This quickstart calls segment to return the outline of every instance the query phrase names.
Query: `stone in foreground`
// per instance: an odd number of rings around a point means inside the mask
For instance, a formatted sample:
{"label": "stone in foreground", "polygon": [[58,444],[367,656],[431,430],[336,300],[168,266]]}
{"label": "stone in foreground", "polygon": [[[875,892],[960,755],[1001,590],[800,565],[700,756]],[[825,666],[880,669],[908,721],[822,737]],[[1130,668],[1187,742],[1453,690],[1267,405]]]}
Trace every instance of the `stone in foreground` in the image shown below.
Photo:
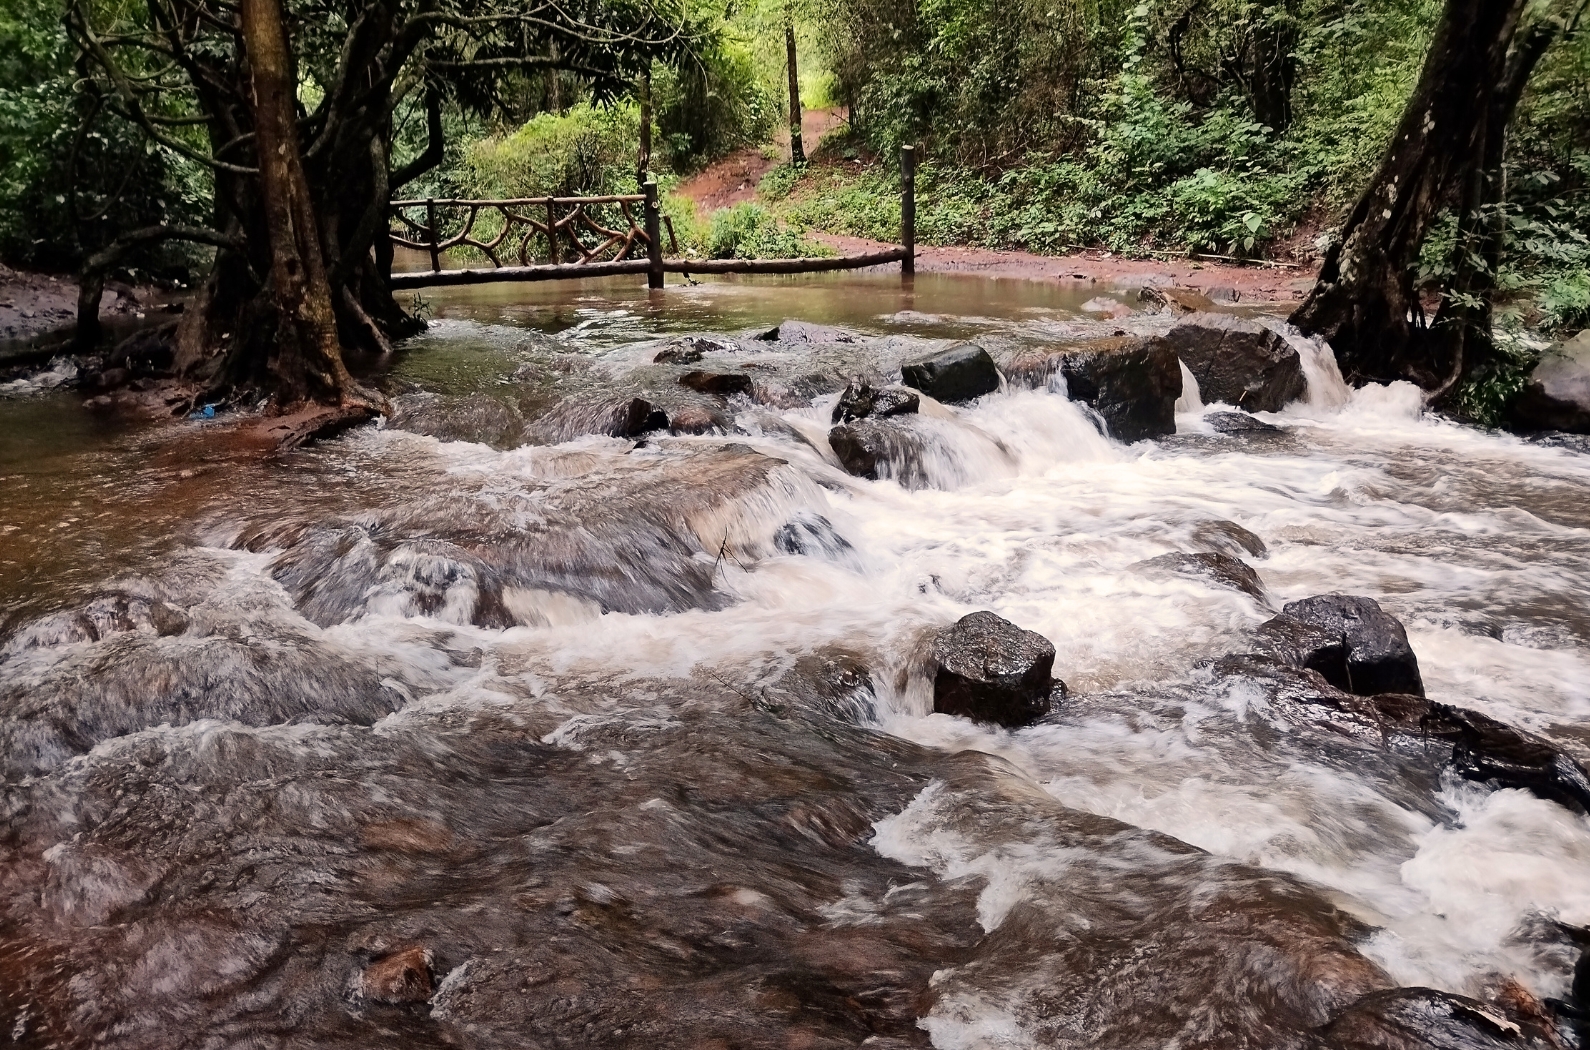
{"label": "stone in foreground", "polygon": [[957,345],[924,360],[902,366],[902,379],[905,385],[912,387],[941,402],[949,403],[966,402],[997,390],[999,386],[999,373],[994,361],[986,350],[974,343],[968,342]]}
{"label": "stone in foreground", "polygon": [[1226,314],[1193,313],[1166,333],[1165,339],[1197,380],[1201,399],[1206,403],[1223,402],[1248,411],[1278,411],[1288,403],[1303,396],[1307,388],[1299,354],[1279,334],[1254,321]]}
{"label": "stone in foreground", "polygon": [[1065,687],[1051,678],[1056,649],[1049,640],[1034,632],[1023,630],[993,613],[984,610],[966,616],[937,635],[932,645],[932,657],[938,666],[934,687],[934,711],[1009,727],[1027,726],[1048,712],[1051,692]]}
{"label": "stone in foreground", "polygon": [[1368,597],[1334,594],[1313,597],[1285,604],[1281,614],[1259,627],[1262,644],[1275,656],[1295,665],[1318,671],[1333,687],[1365,697],[1389,692],[1425,696],[1417,660],[1401,623]]}

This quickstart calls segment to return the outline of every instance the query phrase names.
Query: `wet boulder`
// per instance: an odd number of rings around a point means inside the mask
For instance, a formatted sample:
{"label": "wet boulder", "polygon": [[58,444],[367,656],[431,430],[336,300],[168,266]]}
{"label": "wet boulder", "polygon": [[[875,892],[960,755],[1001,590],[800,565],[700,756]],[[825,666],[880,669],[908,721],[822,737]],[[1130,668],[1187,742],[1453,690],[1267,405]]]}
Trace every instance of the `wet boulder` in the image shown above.
{"label": "wet boulder", "polygon": [[1193,553],[1175,552],[1143,561],[1132,567],[1146,575],[1162,577],[1193,577],[1207,580],[1219,586],[1245,593],[1263,603],[1267,599],[1264,586],[1256,571],[1238,558],[1226,553],[1206,552]]}
{"label": "wet boulder", "polygon": [[1590,434],[1590,331],[1581,333],[1541,360],[1532,371],[1524,388],[1510,407],[1510,421],[1515,429],[1530,431],[1546,430]]}
{"label": "wet boulder", "polygon": [[1417,660],[1401,623],[1368,597],[1331,594],[1286,603],[1281,614],[1259,627],[1261,650],[1283,662],[1318,671],[1331,685],[1350,693],[1367,696],[1383,693],[1425,694]]}
{"label": "wet boulder", "polygon": [[678,380],[679,385],[698,392],[722,399],[726,399],[734,395],[748,395],[752,392],[753,384],[751,377],[743,373],[717,373],[699,370],[694,370],[681,375]]}
{"label": "wet boulder", "polygon": [[1052,693],[1065,687],[1052,678],[1055,647],[1041,635],[1020,628],[991,612],[981,611],[967,615],[935,636],[930,654],[938,669],[934,683],[934,711],[1010,727],[1027,726],[1048,712]]}
{"label": "wet boulder", "polygon": [[904,488],[914,490],[928,487],[929,480],[923,463],[926,445],[919,430],[899,418],[882,420],[867,419],[834,427],[829,431],[829,442],[841,466],[850,474],[871,480],[895,480]]}
{"label": "wet boulder", "polygon": [[1175,434],[1175,402],[1181,395],[1181,374],[1175,353],[1159,337],[1114,337],[1055,348],[1030,349],[1017,354],[1008,366],[1012,380],[1033,387],[1043,386],[1057,375],[1063,378],[1068,398],[1090,406],[1103,420],[1110,437],[1129,442]]}
{"label": "wet boulder", "polygon": [[1424,701],[1416,697],[1376,697],[1384,721],[1395,724],[1409,741],[1445,740],[1453,744],[1451,767],[1467,780],[1526,790],[1540,798],[1558,803],[1579,813],[1590,813],[1590,775],[1576,760],[1545,739],[1472,710]]}
{"label": "wet boulder", "polygon": [[864,380],[854,380],[845,387],[834,409],[831,421],[836,424],[846,423],[865,418],[882,418],[917,413],[920,406],[920,397],[910,390],[888,387],[876,390]]}
{"label": "wet boulder", "polygon": [[992,358],[984,348],[972,342],[965,342],[920,361],[903,365],[901,370],[904,384],[914,388],[941,402],[948,403],[966,402],[999,389],[999,371]]}
{"label": "wet boulder", "polygon": [[1177,324],[1164,336],[1171,348],[1197,379],[1200,395],[1205,402],[1223,402],[1250,411],[1277,411],[1306,392],[1306,383],[1299,354],[1279,334],[1254,321],[1226,314],[1194,313]]}

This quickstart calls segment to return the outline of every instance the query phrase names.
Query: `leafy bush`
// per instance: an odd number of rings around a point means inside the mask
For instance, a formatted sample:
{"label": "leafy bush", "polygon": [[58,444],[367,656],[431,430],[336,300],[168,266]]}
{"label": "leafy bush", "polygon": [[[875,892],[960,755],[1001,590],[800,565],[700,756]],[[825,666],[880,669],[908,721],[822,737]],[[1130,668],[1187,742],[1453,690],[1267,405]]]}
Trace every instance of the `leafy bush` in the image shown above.
{"label": "leafy bush", "polygon": [[708,254],[713,258],[794,258],[834,255],[830,249],[806,239],[795,229],[781,225],[767,209],[756,203],[747,202],[714,212],[707,240]]}
{"label": "leafy bush", "polygon": [[482,138],[466,151],[463,179],[472,195],[489,198],[598,195],[635,192],[639,134],[639,108],[632,103],[596,105],[582,101],[562,114],[541,113],[507,136]]}

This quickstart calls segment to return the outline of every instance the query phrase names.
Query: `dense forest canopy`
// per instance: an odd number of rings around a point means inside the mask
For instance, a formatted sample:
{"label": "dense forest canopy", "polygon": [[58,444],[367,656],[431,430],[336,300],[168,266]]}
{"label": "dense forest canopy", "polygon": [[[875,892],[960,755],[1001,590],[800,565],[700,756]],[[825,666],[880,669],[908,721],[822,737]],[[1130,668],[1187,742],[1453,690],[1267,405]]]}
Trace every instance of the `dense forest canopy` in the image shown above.
{"label": "dense forest canopy", "polygon": [[[1197,253],[1303,261],[1330,258],[1431,65],[1460,68],[1431,51],[1443,24],[1480,26],[1495,54],[1485,91],[1513,78],[1499,132],[1456,127],[1442,148],[1474,154],[1441,163],[1389,263],[1399,286],[1370,327],[1410,325],[1397,349],[1370,338],[1342,360],[1360,378],[1414,378],[1481,419],[1512,392],[1543,337],[1590,321],[1590,51],[1575,0],[1461,4],[1454,0],[1180,0],[1172,4],[1107,0],[723,0],[665,8],[630,0],[522,8],[487,0],[369,4],[292,0],[283,7],[307,184],[320,212],[342,342],[376,348],[413,326],[384,290],[374,202],[406,183],[408,195],[629,191],[643,166],[670,180],[736,148],[766,142],[800,107],[842,107],[849,120],[804,167],[778,169],[765,181],[762,204],[734,216],[717,240],[754,236],[775,250],[785,223],[892,239],[899,216],[892,159],[905,141],[921,145],[919,238],[1048,252],[1089,245],[1126,253]],[[226,0],[16,0],[0,22],[0,159],[4,164],[0,251],[10,263],[66,271],[91,263],[198,284],[229,252],[262,283],[268,260],[233,246],[254,220],[237,202],[251,162],[235,5]],[[1485,347],[1468,356],[1449,338],[1407,349],[1439,316],[1449,333],[1485,329]],[[156,236],[117,248],[117,237],[155,226],[195,232],[196,240]],[[246,295],[236,290],[205,339],[233,329]],[[1316,329],[1350,344],[1357,338],[1311,303]],[[670,201],[678,225],[703,245],[714,235]]]}

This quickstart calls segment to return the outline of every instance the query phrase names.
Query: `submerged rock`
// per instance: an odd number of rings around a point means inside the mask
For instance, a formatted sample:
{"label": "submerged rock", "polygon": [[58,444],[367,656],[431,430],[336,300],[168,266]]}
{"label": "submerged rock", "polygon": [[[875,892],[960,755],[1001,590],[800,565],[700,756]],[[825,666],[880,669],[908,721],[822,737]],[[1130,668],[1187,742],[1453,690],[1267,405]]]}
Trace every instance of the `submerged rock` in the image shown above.
{"label": "submerged rock", "polygon": [[1228,554],[1207,552],[1193,553],[1177,552],[1159,556],[1139,563],[1133,568],[1150,575],[1191,576],[1209,580],[1219,585],[1248,594],[1262,603],[1266,601],[1266,592],[1257,572],[1239,559]]}
{"label": "submerged rock", "polygon": [[557,403],[532,425],[533,431],[547,443],[559,443],[590,434],[624,438],[635,438],[651,432],[668,428],[669,420],[666,412],[647,398],[636,396],[614,398],[588,395],[568,397]]}
{"label": "submerged rock", "polygon": [[966,402],[995,391],[999,388],[1000,377],[997,366],[986,350],[975,343],[969,342],[957,345],[923,360],[902,365],[902,382],[941,402],[952,403]]}
{"label": "submerged rock", "polygon": [[1215,412],[1206,414],[1203,418],[1208,425],[1218,433],[1225,434],[1278,434],[1285,433],[1285,429],[1265,422],[1246,413],[1234,412]]}
{"label": "submerged rock", "polygon": [[1109,436],[1128,442],[1175,434],[1175,402],[1181,395],[1181,374],[1175,354],[1159,337],[1112,337],[1068,346],[1019,351],[1008,366],[1012,380],[1034,388],[1045,385],[1058,373],[1064,380],[1068,397],[1091,407],[1103,420]]}
{"label": "submerged rock", "polygon": [[1366,696],[1381,693],[1425,694],[1417,660],[1402,624],[1367,597],[1332,594],[1286,603],[1281,614],[1259,627],[1262,649],[1285,662],[1317,671],[1333,686],[1348,692]]}
{"label": "submerged rock", "polygon": [[462,397],[426,396],[411,397],[401,401],[387,423],[388,428],[422,434],[446,441],[464,441],[480,443],[502,450],[513,449],[524,442],[526,422],[517,407],[481,393]]}
{"label": "submerged rock", "polygon": [[810,344],[839,343],[849,343],[857,341],[855,333],[840,328],[791,319],[783,321],[779,325],[756,336],[759,341]]}
{"label": "submerged rock", "polygon": [[1200,396],[1206,403],[1222,402],[1251,411],[1277,411],[1307,391],[1299,353],[1278,334],[1257,322],[1226,314],[1196,313],[1181,321],[1164,336],[1174,352],[1197,379]]}
{"label": "submerged rock", "polygon": [[[1040,634],[1022,629],[991,612],[983,611],[969,614],[936,635],[930,652],[937,668],[934,684],[934,711],[1010,727],[1026,726],[1049,712],[1051,694],[1058,685],[1051,675],[1056,652],[1053,644]],[[1063,694],[1064,683],[1057,683]]]}
{"label": "submerged rock", "polygon": [[1244,553],[1250,556],[1261,558],[1268,554],[1267,546],[1261,538],[1249,530],[1233,522],[1221,518],[1199,522],[1191,531],[1192,544],[1212,553],[1222,553],[1237,557]]}
{"label": "submerged rock", "polygon": [[751,377],[743,373],[716,373],[698,370],[685,373],[679,377],[678,381],[681,386],[718,398],[726,399],[734,395],[748,395],[752,392],[753,384]]}
{"label": "submerged rock", "polygon": [[1332,1020],[1321,1032],[1324,1045],[1335,1050],[1504,1050],[1508,1048],[1561,1046],[1557,1040],[1525,1039],[1521,1027],[1500,1014],[1498,1010],[1467,997],[1427,988],[1398,988],[1371,993]]}
{"label": "submerged rock", "polygon": [[433,992],[431,969],[433,952],[420,946],[413,946],[405,949],[392,952],[372,962],[356,979],[353,991],[357,997],[390,1004],[427,1001]]}
{"label": "submerged rock", "polygon": [[1549,430],[1590,435],[1590,331],[1581,333],[1541,359],[1532,371],[1526,384],[1509,409],[1509,420],[1516,429],[1528,431]]}
{"label": "submerged rock", "polygon": [[865,418],[881,418],[916,413],[920,406],[919,396],[912,391],[888,387],[876,389],[863,380],[854,380],[846,385],[833,411],[831,419],[833,423],[846,423]]}

